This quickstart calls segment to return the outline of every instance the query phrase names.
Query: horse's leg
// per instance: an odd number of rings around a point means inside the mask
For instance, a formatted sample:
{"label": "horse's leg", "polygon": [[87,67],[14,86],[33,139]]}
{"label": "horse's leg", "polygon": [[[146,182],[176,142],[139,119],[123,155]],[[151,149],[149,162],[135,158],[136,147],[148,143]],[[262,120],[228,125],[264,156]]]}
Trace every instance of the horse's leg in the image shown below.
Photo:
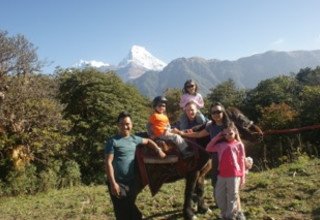
{"label": "horse's leg", "polygon": [[191,171],[193,172],[189,172],[186,177],[186,184],[184,196],[184,197],[183,216],[185,220],[192,220],[195,215],[192,209],[192,199],[193,193],[195,189],[196,183],[200,173],[199,171]]}
{"label": "horse's leg", "polygon": [[206,175],[212,168],[211,161],[210,159],[200,172],[195,188],[195,192],[197,197],[197,203],[198,207],[197,211],[200,213],[205,213],[209,211],[210,210],[208,206],[205,202],[204,200],[205,184],[205,179]]}

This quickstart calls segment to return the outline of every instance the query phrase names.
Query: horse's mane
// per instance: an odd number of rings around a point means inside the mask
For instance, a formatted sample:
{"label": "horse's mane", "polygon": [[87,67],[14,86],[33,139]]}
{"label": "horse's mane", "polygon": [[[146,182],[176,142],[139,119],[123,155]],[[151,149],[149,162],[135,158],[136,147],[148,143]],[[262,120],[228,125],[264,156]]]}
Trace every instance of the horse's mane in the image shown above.
{"label": "horse's mane", "polygon": [[253,121],[249,120],[238,108],[234,107],[230,107],[226,109],[227,114],[231,120],[235,123],[238,129],[246,129],[250,128],[250,127],[253,123]]}

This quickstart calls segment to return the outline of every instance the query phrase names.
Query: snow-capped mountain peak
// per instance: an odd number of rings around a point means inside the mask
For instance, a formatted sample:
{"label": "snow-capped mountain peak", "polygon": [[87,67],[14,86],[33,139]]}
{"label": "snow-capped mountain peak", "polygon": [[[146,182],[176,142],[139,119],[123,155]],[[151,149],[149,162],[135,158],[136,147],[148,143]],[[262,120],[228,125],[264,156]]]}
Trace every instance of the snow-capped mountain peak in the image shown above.
{"label": "snow-capped mountain peak", "polygon": [[167,64],[160,60],[155,57],[150,53],[143,47],[135,45],[133,45],[128,55],[120,62],[118,66],[121,67],[127,66],[129,64],[134,64],[145,68],[148,70],[154,70],[159,71],[163,69]]}

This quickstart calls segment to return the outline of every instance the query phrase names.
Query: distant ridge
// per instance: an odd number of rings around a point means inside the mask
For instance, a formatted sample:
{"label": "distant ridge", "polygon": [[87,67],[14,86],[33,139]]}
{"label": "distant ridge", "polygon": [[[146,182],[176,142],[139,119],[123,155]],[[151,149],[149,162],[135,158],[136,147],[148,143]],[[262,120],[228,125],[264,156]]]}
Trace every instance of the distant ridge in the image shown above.
{"label": "distant ridge", "polygon": [[320,65],[320,50],[306,51],[299,51],[284,52],[278,51],[267,51],[267,52],[246,57],[233,61],[207,60],[200,57],[183,58],[179,58],[172,61],[161,71],[157,72],[153,71],[146,72],[141,77],[128,81],[139,89],[141,93],[149,97],[153,97],[162,93],[168,88],[182,88],[186,79],[193,79],[197,81],[200,88],[200,92],[204,95],[208,94],[210,89],[220,83],[229,79],[233,79],[239,87],[248,88],[254,88],[262,80],[281,75],[287,75],[291,73],[296,73],[302,68],[308,67],[313,68]]}

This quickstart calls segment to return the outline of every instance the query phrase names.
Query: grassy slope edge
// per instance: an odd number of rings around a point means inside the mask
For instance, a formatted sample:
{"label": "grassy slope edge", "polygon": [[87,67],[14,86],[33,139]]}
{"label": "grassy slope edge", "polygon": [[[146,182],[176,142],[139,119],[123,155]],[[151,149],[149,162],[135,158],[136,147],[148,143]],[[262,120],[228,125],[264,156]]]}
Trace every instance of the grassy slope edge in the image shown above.
{"label": "grassy slope edge", "polygon": [[[266,171],[248,174],[246,187],[241,192],[242,206],[248,219],[320,219],[320,159],[309,159],[305,157],[301,157],[296,162],[283,165],[277,168]],[[0,219],[110,219],[114,219],[113,215],[112,206],[105,186],[81,186],[60,190],[52,190],[46,193],[42,193],[32,196],[0,197]],[[181,212],[183,201],[184,180],[170,184],[166,184],[156,196],[153,198],[147,188],[140,194],[137,200],[137,205],[148,219],[182,219]],[[215,219],[219,212],[214,204],[212,197],[212,189],[209,179],[206,184],[206,193],[205,197],[213,212],[209,214],[198,215],[198,219]]]}

